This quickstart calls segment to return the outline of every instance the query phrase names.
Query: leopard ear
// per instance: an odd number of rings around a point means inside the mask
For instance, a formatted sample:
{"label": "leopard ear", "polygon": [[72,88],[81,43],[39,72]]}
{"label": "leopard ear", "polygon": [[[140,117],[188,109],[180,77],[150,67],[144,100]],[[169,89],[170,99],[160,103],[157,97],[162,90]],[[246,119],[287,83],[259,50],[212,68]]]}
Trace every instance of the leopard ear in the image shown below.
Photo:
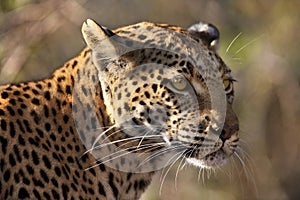
{"label": "leopard ear", "polygon": [[213,25],[208,23],[200,22],[196,24],[195,24],[188,28],[188,30],[192,37],[202,40],[203,44],[204,43],[210,48],[216,51],[218,49],[219,37],[219,32],[216,26]]}
{"label": "leopard ear", "polygon": [[110,30],[103,26],[99,25],[89,18],[87,21],[83,23],[82,28],[82,33],[85,41],[88,46],[92,51],[93,56],[95,60],[95,64],[99,66],[103,66],[103,62],[108,62],[112,59],[118,57],[118,40],[119,36],[114,33]]}
{"label": "leopard ear", "polygon": [[98,47],[100,43],[106,39],[115,35],[111,30],[107,29],[107,28],[97,24],[97,23],[90,19],[86,19],[88,20],[84,22],[82,26],[82,33],[86,43],[92,50]]}
{"label": "leopard ear", "polygon": [[92,56],[93,62],[99,70],[99,73],[104,72],[109,72],[115,75],[116,69],[119,66],[112,67],[111,62],[112,61],[117,59],[128,52],[133,48],[133,45],[130,46],[126,45],[132,43],[128,38],[120,36],[116,34],[110,30],[102,26],[97,24],[92,20],[88,19],[87,21],[83,23],[82,28],[82,33],[85,41],[88,46],[92,51]]}

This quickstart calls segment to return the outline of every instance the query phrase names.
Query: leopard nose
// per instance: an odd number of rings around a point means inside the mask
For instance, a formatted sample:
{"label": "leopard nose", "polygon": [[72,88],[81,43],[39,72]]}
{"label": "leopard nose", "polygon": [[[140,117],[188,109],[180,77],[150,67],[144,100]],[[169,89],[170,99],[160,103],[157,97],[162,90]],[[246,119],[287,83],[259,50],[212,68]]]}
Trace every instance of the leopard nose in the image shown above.
{"label": "leopard nose", "polygon": [[227,102],[227,107],[225,121],[222,132],[220,136],[220,137],[222,140],[226,140],[230,138],[232,135],[237,134],[237,133],[239,130],[239,122],[237,117],[231,106]]}
{"label": "leopard nose", "polygon": [[227,139],[228,139],[234,134],[236,134],[239,130],[239,124],[229,125],[225,124],[221,133],[220,138],[224,143]]}

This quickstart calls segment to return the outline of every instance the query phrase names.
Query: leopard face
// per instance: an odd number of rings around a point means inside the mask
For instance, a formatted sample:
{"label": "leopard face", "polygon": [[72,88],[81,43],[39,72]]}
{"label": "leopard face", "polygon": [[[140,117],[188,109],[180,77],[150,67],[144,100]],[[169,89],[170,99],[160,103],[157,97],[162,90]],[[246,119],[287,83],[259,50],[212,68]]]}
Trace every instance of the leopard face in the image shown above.
{"label": "leopard face", "polygon": [[[93,61],[98,69],[102,88],[106,88],[104,98],[111,121],[128,136],[140,141],[138,147],[149,147],[148,143],[140,146],[143,140],[150,139],[157,149],[172,152],[173,158],[185,157],[187,162],[199,167],[210,168],[222,165],[233,154],[238,143],[238,120],[231,106],[233,99],[233,80],[230,69],[219,58],[215,51],[212,37],[197,35],[195,30],[200,28],[199,24],[191,28],[189,33],[182,30],[175,32],[171,28],[167,30],[162,26],[147,26],[135,25],[115,34],[111,34],[104,28],[89,20],[83,25],[83,34],[88,46],[92,49]],[[206,27],[210,31],[217,32],[214,27]]]}

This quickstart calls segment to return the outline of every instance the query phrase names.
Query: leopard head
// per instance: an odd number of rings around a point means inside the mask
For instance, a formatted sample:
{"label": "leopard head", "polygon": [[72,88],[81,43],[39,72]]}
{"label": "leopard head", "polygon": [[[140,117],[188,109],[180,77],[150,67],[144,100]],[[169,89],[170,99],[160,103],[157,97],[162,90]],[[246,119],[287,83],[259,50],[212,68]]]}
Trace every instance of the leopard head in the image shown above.
{"label": "leopard head", "polygon": [[217,42],[219,33],[214,26],[202,23],[193,26],[187,30],[178,27],[161,24],[141,23],[123,28],[114,32],[97,24],[91,20],[87,20],[83,25],[82,32],[85,40],[92,53],[93,64],[98,68],[98,75],[104,96],[104,102],[106,106],[106,112],[110,120],[126,137],[135,140],[134,146],[144,153],[151,146],[149,152],[153,153],[153,148],[162,153],[168,162],[184,158],[187,162],[199,167],[210,168],[223,165],[234,152],[238,144],[238,134],[239,126],[237,116],[232,110],[233,94],[233,78],[230,70],[216,53]]}

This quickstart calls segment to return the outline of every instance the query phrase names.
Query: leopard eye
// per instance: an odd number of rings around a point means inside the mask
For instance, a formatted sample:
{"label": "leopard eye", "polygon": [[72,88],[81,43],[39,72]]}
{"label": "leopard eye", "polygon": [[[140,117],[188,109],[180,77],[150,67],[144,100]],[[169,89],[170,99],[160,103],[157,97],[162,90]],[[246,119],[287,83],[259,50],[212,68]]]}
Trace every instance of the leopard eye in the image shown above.
{"label": "leopard eye", "polygon": [[186,89],[186,88],[188,85],[187,79],[185,77],[181,76],[177,76],[172,79],[172,84],[174,88],[181,91],[182,90]]}
{"label": "leopard eye", "polygon": [[225,89],[229,87],[231,83],[230,84],[230,80],[225,80],[223,81],[224,87]]}

